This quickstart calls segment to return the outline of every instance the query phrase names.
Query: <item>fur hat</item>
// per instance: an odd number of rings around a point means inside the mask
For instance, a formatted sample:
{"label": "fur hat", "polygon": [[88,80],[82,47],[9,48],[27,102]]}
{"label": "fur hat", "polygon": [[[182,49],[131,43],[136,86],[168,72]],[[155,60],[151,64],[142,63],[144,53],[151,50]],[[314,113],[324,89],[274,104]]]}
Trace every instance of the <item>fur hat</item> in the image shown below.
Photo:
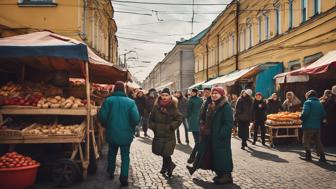
{"label": "fur hat", "polygon": [[166,93],[170,95],[171,93],[170,94],[170,89],[169,88],[165,88],[160,92],[162,93]]}
{"label": "fur hat", "polygon": [[252,96],[253,92],[251,89],[246,89],[245,92],[247,95]]}
{"label": "fur hat", "polygon": [[214,91],[218,92],[221,96],[225,96],[225,92],[223,88],[221,87],[213,87],[212,89],[212,93]]}
{"label": "fur hat", "polygon": [[192,92],[198,93],[198,89],[194,88],[193,87]]}
{"label": "fur hat", "polygon": [[336,85],[334,85],[331,90],[333,95],[336,95]]}
{"label": "fur hat", "polygon": [[118,81],[115,83],[114,90],[115,91],[125,91],[125,89],[124,82],[120,81]]}

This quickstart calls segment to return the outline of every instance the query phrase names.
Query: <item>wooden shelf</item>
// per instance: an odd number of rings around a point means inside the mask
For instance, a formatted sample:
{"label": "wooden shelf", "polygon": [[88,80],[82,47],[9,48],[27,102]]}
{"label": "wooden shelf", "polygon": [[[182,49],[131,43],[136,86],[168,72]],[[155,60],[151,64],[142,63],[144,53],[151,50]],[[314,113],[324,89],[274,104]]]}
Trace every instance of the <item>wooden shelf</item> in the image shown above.
{"label": "wooden shelf", "polygon": [[60,136],[44,137],[40,137],[40,139],[37,135],[35,138],[28,138],[24,137],[21,139],[1,139],[0,137],[0,144],[46,144],[69,143],[80,143],[83,141],[84,137],[84,135],[80,136]]}
{"label": "wooden shelf", "polygon": [[[43,109],[32,107],[9,107],[3,106],[5,107],[0,108],[0,114],[11,115],[80,115],[85,116],[87,113],[87,109],[83,107],[84,108],[71,109],[67,109],[53,108]],[[97,114],[97,112],[98,112],[96,107],[92,107],[91,112],[91,116],[93,116]]]}

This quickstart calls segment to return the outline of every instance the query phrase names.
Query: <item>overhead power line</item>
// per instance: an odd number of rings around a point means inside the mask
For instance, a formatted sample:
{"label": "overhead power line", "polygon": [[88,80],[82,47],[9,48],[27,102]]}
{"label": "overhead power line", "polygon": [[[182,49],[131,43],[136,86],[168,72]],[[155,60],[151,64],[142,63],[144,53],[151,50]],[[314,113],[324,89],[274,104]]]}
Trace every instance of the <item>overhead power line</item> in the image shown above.
{"label": "overhead power line", "polygon": [[150,43],[161,44],[170,45],[174,45],[175,43],[164,42],[156,41],[146,40],[142,39],[132,38],[127,37],[117,36],[118,38],[128,40],[138,41],[143,42]]}
{"label": "overhead power line", "polygon": [[140,4],[157,5],[173,5],[190,6],[194,5],[203,6],[218,6],[229,5],[229,3],[215,3],[211,4],[207,3],[200,3],[196,4],[188,3],[171,3],[155,2],[148,2],[132,1],[115,0],[112,0],[112,2],[126,3],[131,4]]}

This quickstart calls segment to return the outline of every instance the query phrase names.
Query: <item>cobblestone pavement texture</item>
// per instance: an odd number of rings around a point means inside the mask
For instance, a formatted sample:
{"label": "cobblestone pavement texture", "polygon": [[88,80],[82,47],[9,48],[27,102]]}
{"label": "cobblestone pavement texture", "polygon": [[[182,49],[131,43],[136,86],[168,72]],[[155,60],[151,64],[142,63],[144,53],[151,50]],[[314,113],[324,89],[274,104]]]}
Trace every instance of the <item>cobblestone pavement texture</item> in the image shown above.
{"label": "cobblestone pavement texture", "polygon": [[[215,175],[210,171],[199,170],[191,177],[186,168],[187,160],[192,149],[193,144],[188,145],[184,144],[178,144],[172,157],[177,166],[173,174],[172,178],[169,179],[159,174],[162,158],[151,153],[151,138],[140,137],[135,139],[131,147],[131,162],[129,180],[129,188],[158,189],[164,189],[173,188],[177,189],[190,188],[194,189],[199,188],[225,188],[229,189],[244,188],[266,188],[264,189],[274,188],[313,189],[336,188],[336,148],[326,148],[328,164],[319,163],[316,154],[313,154],[313,162],[305,162],[298,158],[303,154],[303,149],[301,145],[279,145],[274,148],[265,147],[258,143],[255,147],[249,142],[249,148],[245,151],[240,149],[240,141],[236,138],[232,138],[232,143],[234,166],[233,176],[234,184],[218,186],[212,183],[212,179]],[[120,166],[120,156],[118,155],[116,175],[114,180],[109,179],[106,171],[106,156],[107,148],[104,148],[102,157],[99,161],[97,174],[89,176],[87,180],[68,187],[68,189],[109,189],[120,188],[119,178]],[[55,188],[49,183],[39,183],[33,188],[40,189],[44,189]]]}

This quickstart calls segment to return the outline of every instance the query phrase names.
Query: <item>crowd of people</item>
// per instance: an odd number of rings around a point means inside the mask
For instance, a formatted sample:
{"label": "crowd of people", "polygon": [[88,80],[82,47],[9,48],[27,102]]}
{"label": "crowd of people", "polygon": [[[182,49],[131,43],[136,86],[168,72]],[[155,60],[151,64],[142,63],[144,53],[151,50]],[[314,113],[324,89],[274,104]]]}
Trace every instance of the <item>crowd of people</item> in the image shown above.
{"label": "crowd of people", "polygon": [[254,132],[252,145],[256,145],[259,129],[260,131],[262,145],[266,145],[265,136],[265,123],[267,115],[277,113],[281,111],[297,112],[302,110],[302,123],[304,143],[306,155],[303,159],[311,162],[311,148],[314,143],[322,162],[326,161],[321,141],[320,132],[326,132],[331,139],[336,135],[336,120],[335,116],[336,108],[336,85],[330,90],[326,90],[323,96],[318,100],[317,92],[313,90],[307,92],[304,104],[292,91],[286,93],[285,99],[282,103],[277,94],[273,94],[268,98],[264,98],[262,94],[256,91],[255,96],[251,89],[242,90],[239,96],[235,94],[227,94],[222,87],[204,88],[202,92],[194,89],[184,95],[181,91],[172,92],[168,87],[158,92],[154,89],[150,89],[147,94],[141,89],[136,89],[127,95],[123,82],[116,82],[113,95],[106,99],[99,113],[99,118],[102,124],[106,129],[107,141],[109,145],[108,160],[108,172],[111,178],[114,178],[116,156],[119,147],[121,151],[121,157],[122,161],[120,179],[122,186],[127,186],[129,162],[129,150],[134,136],[140,138],[141,127],[145,137],[149,137],[147,132],[148,128],[152,130],[154,134],[152,141],[152,153],[162,157],[162,167],[159,173],[171,177],[176,166],[172,159],[176,143],[182,144],[179,128],[182,124],[186,143],[189,144],[189,132],[191,132],[195,144],[187,161],[188,165],[186,167],[191,175],[199,169],[215,171],[216,175],[213,180],[215,184],[225,184],[233,182],[231,173],[233,169],[231,146],[231,136],[238,136],[241,140],[241,149],[245,150],[250,135],[249,129],[252,124]]}

